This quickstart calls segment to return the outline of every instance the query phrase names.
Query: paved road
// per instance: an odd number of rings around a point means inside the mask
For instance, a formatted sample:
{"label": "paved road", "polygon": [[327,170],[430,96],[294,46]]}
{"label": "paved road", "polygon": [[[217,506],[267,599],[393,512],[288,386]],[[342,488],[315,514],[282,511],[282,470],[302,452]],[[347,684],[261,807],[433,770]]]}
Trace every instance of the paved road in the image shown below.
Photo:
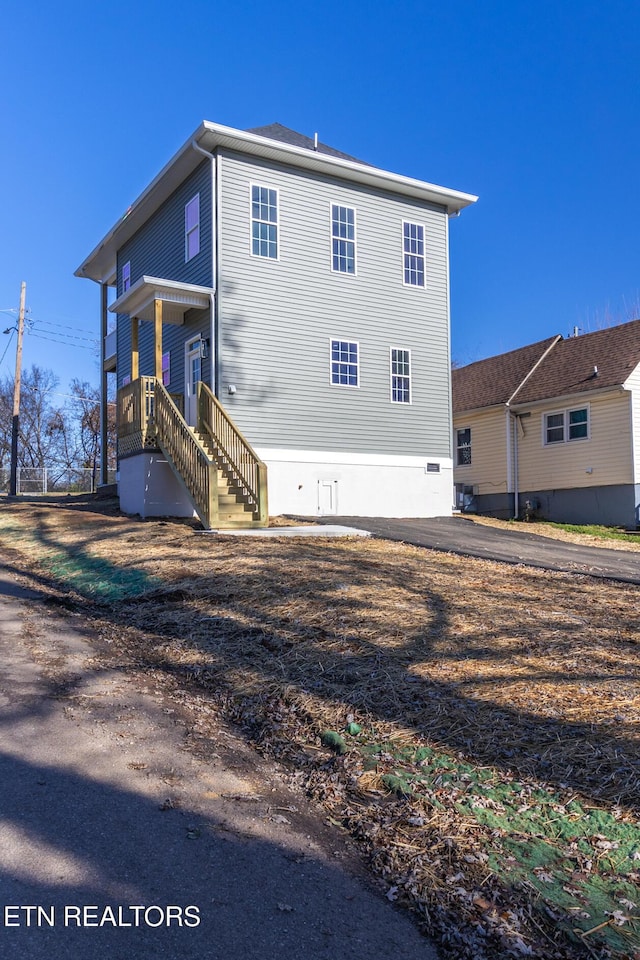
{"label": "paved road", "polygon": [[340,516],[328,518],[328,521],[367,530],[377,536],[453,553],[517,564],[525,564],[551,570],[583,574],[640,584],[640,553],[577,545],[521,531],[510,531],[481,525],[461,516],[429,519],[385,519]]}
{"label": "paved road", "polygon": [[35,593],[22,590],[10,574],[0,571],[0,956],[35,960],[281,960],[386,960],[390,957],[435,960],[437,952],[410,921],[366,881],[351,852],[299,795],[290,791],[277,767],[258,758],[231,730],[217,724],[213,757],[209,730],[205,756],[187,747],[189,719],[152,681],[142,683],[116,664],[105,667],[95,661],[82,616],[70,621],[46,611]]}

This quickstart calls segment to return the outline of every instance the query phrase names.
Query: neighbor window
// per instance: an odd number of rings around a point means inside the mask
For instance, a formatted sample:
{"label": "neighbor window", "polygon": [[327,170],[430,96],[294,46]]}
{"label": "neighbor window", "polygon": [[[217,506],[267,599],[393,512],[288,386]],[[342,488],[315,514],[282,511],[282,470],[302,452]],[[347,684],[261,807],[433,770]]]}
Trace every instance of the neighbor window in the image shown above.
{"label": "neighbor window", "polygon": [[545,414],[544,419],[544,443],[547,445],[589,438],[589,408],[585,407]]}
{"label": "neighbor window", "polygon": [[333,204],[331,208],[332,228],[332,271],[355,275],[356,265],[355,232],[355,209],[348,207]]}
{"label": "neighbor window", "polygon": [[252,255],[272,259],[278,259],[278,197],[277,190],[257,185],[252,185],[251,190],[252,244]]}
{"label": "neighbor window", "polygon": [[131,268],[130,261],[127,261],[122,268],[122,294],[129,290],[131,283]]}
{"label": "neighbor window", "polygon": [[424,226],[419,224],[403,222],[403,254],[404,284],[425,287],[425,253]]}
{"label": "neighbor window", "polygon": [[471,458],[471,428],[464,428],[466,429],[457,430],[457,466],[470,465],[472,461]]}
{"label": "neighbor window", "polygon": [[200,252],[200,210],[199,193],[185,205],[185,262],[190,260]]}
{"label": "neighbor window", "polygon": [[338,340],[331,340],[331,383],[338,385],[359,386],[359,374],[358,343]]}
{"label": "neighbor window", "polygon": [[391,398],[392,402],[403,403],[411,403],[411,392],[410,351],[392,348],[390,356],[391,388]]}

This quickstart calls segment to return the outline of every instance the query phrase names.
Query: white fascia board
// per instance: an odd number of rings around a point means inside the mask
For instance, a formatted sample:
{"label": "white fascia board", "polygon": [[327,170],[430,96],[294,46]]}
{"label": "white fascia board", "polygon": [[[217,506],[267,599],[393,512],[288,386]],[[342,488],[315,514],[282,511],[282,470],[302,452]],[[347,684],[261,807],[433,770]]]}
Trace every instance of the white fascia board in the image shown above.
{"label": "white fascia board", "polygon": [[[125,314],[143,319],[152,319],[153,301],[157,299],[171,305],[177,317],[194,308],[205,309],[210,305],[211,297],[214,292],[212,288],[147,276],[142,276],[135,284],[108,307],[110,313]],[[181,319],[168,316],[165,322],[181,323]]]}
{"label": "white fascia board", "polygon": [[440,205],[450,214],[457,214],[465,207],[476,202],[477,196],[391,173],[381,169],[277,141],[268,138],[205,121],[184,144],[77,269],[74,275],[104,282],[103,278],[114,274],[117,251],[161,205],[192,171],[203,162],[202,154],[193,149],[194,143],[210,153],[223,148],[308,169]]}
{"label": "white fascia board", "polygon": [[415,467],[422,468],[426,466],[427,462],[438,462],[443,469],[452,469],[453,463],[452,458],[434,455],[414,456],[401,456],[378,454],[369,454],[340,451],[322,451],[288,448],[274,448],[258,446],[254,449],[260,458],[267,461],[316,464],[325,465],[401,467]]}
{"label": "white fascia board", "polygon": [[610,385],[610,386],[561,395],[549,397],[513,405],[509,408],[513,414],[518,414],[531,410],[536,410],[541,408],[572,407],[577,407],[593,398],[624,393],[625,389],[623,385]]}

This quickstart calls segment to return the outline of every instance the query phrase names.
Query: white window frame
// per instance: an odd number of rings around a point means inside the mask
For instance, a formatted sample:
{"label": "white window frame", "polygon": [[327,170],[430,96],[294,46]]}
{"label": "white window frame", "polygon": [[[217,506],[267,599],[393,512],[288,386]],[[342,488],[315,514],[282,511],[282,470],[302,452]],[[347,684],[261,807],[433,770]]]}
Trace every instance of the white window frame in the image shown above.
{"label": "white window frame", "polygon": [[[567,443],[582,442],[591,439],[590,429],[591,427],[590,404],[583,404],[579,406],[571,407],[544,412],[542,416],[542,440],[543,446],[553,447],[563,445]],[[570,414],[582,411],[587,411],[586,423],[587,431],[586,436],[580,437],[570,437],[571,427]],[[563,435],[561,440],[548,440],[548,434],[549,429],[560,429],[559,423],[556,427],[548,428],[548,418],[553,416],[562,416],[563,419],[562,426]]]}
{"label": "white window frame", "polygon": [[[277,262],[280,260],[280,203],[279,188],[274,187],[264,183],[251,182],[249,186],[249,203],[250,233],[249,240],[251,256],[259,260]],[[275,222],[254,217],[253,214],[253,193],[254,189],[259,189],[271,191],[275,192],[275,204],[276,218]],[[275,227],[275,239],[276,257],[254,252],[254,238],[253,233],[254,223],[263,224]],[[268,244],[272,241],[267,241]]]}
{"label": "white window frame", "polygon": [[[421,289],[426,289],[427,284],[426,275],[426,225],[423,223],[418,223],[414,221],[402,220],[402,249],[403,253],[402,262],[402,268],[403,286]],[[414,253],[406,249],[405,227],[414,227],[419,228],[422,232],[422,254]],[[413,283],[406,280],[407,262],[407,258],[415,258],[422,262],[422,283]]]}
{"label": "white window frame", "polygon": [[[412,386],[412,367],[411,350],[406,348],[390,347],[389,354],[390,386],[390,399],[392,403],[407,405],[411,404],[413,399]],[[394,373],[394,361],[393,352],[407,354],[408,374]],[[399,399],[394,396],[394,381],[406,381],[408,393],[408,399]],[[405,362],[403,358],[402,365]]]}
{"label": "white window frame", "polygon": [[[331,200],[329,207],[329,219],[331,242],[331,246],[330,251],[331,255],[330,264],[332,273],[344,276],[353,277],[357,276],[358,259],[357,252],[357,207]],[[353,239],[351,240],[335,236],[333,230],[334,208],[349,210],[353,211]],[[353,271],[344,270],[334,267],[334,241],[341,241],[348,244],[353,244]]]}
{"label": "white window frame", "polygon": [[[200,253],[200,195],[198,191],[185,205],[184,212],[185,234],[185,263],[191,260]],[[188,211],[192,204],[197,203],[197,220],[194,226],[188,228]],[[195,235],[197,238],[197,249],[192,253],[190,253],[190,241]]]}
{"label": "white window frame", "polygon": [[[343,339],[339,337],[331,337],[329,340],[329,381],[331,386],[338,387],[345,387],[349,389],[359,389],[361,385],[360,370],[360,345],[359,341],[347,339]],[[339,364],[344,363],[350,366],[352,365],[349,361],[333,360],[333,343],[342,344],[346,344],[350,347],[355,346],[356,354],[356,360],[355,364],[356,372],[356,383],[341,383],[334,380],[334,363]]]}
{"label": "white window frame", "polygon": [[123,264],[122,269],[122,292],[123,294],[129,290],[131,286],[131,264],[130,260]]}
{"label": "white window frame", "polygon": [[[467,467],[472,465],[472,428],[469,426],[461,428],[456,428],[456,468]],[[466,464],[460,461],[460,451],[464,449],[469,449],[469,460]],[[460,444],[460,433],[465,433],[468,431],[469,435],[469,440],[468,444]]]}

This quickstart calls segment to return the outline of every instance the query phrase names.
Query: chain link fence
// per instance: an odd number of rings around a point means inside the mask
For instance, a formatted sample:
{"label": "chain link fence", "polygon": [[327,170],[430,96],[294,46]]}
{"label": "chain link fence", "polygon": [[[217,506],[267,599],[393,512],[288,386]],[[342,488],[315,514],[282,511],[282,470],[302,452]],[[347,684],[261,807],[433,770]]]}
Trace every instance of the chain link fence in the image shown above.
{"label": "chain link fence", "polygon": [[[72,468],[62,471],[57,467],[17,467],[16,491],[18,495],[42,495],[58,493],[95,493],[99,479],[99,471],[88,468]],[[8,493],[10,485],[10,470],[6,468],[0,468],[0,493]],[[115,483],[115,470],[108,470],[108,483]]]}

